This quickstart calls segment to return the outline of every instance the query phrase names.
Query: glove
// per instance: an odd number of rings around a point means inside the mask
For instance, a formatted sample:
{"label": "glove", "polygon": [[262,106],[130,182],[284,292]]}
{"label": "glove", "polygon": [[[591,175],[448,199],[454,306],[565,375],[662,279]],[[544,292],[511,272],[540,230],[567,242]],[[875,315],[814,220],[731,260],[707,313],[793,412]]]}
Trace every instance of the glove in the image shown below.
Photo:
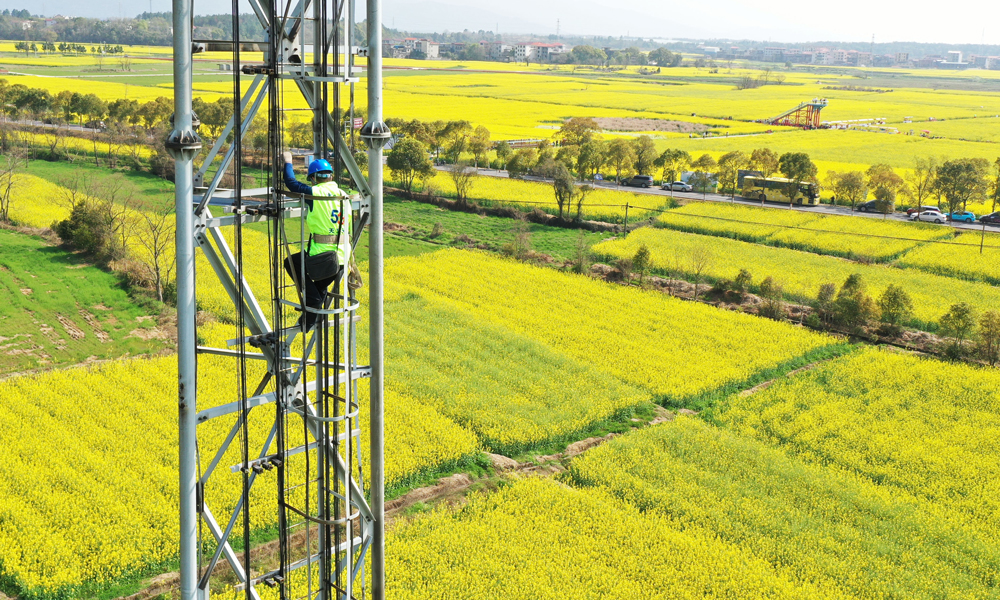
{"label": "glove", "polygon": [[285,163],[287,164],[291,164],[292,162],[292,154],[288,151],[284,151],[282,155]]}

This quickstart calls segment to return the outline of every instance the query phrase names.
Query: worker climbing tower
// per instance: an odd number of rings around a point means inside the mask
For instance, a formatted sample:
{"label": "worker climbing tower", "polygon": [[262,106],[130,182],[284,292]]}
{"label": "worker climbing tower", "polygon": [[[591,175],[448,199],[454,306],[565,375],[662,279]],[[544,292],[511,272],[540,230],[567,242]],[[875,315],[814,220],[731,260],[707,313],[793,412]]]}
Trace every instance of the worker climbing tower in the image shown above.
{"label": "worker climbing tower", "polygon": [[[175,161],[178,349],[180,580],[182,600],[207,599],[225,570],[235,577],[236,589],[247,598],[318,599],[384,598],[384,533],[382,149],[391,135],[382,120],[381,0],[368,0],[361,32],[353,3],[334,0],[232,0],[232,36],[227,40],[194,40],[193,0],[173,0],[174,113],[166,147]],[[367,277],[341,278],[320,308],[309,308],[284,266],[290,257],[307,252],[309,238],[304,217],[312,198],[282,191],[282,156],[292,123],[310,123],[312,135],[303,154],[329,160],[341,187],[352,189],[353,248],[357,248],[364,228],[369,227]],[[203,148],[193,102],[193,62],[200,52],[226,52],[232,62],[231,118],[212,146]],[[196,324],[197,290],[222,289],[232,305],[233,336],[224,344],[201,342]],[[354,136],[355,85],[360,82],[361,62],[366,62],[367,118],[358,135],[367,152],[367,177],[352,153]],[[227,381],[198,380],[198,359],[226,364]],[[276,532],[277,553],[254,553],[255,532]],[[319,322],[313,329],[299,324],[309,311]],[[358,286],[366,287],[368,309],[362,313]],[[359,347],[367,345],[368,364],[358,364]],[[362,345],[357,332],[368,330],[368,341]],[[205,258],[196,274],[196,253]]]}

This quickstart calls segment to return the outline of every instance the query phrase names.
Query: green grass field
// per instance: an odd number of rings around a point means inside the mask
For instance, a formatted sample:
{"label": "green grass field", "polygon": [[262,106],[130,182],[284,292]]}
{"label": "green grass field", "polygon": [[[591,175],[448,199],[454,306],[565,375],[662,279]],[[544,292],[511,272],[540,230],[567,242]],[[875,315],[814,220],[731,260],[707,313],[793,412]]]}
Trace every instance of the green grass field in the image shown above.
{"label": "green grass field", "polygon": [[41,238],[0,229],[0,333],[0,375],[21,371],[70,365],[94,359],[108,359],[155,352],[172,346],[164,333],[155,328],[156,320],[149,310],[135,302],[121,286],[116,276],[87,263],[85,258],[50,244]]}

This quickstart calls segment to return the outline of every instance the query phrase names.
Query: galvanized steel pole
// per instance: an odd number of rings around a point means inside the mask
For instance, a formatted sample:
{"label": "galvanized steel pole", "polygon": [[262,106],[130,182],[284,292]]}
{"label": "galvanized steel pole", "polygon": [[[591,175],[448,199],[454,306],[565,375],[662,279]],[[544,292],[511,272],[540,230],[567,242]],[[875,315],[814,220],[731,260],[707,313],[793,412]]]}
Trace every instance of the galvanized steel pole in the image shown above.
{"label": "galvanized steel pole", "polygon": [[369,238],[370,332],[370,362],[371,366],[370,395],[371,508],[375,519],[372,546],[372,596],[374,600],[385,600],[385,539],[384,506],[385,479],[384,466],[384,327],[383,300],[384,291],[383,270],[383,170],[382,166],[383,148],[388,132],[383,122],[382,105],[382,61],[381,0],[367,0],[368,67],[367,72],[368,118],[365,130],[369,151],[369,182],[372,193]]}
{"label": "galvanized steel pole", "polygon": [[197,392],[196,387],[195,276],[193,212],[193,159],[202,144],[194,131],[192,107],[192,0],[173,0],[174,104],[173,130],[168,137],[166,147],[175,160],[177,308],[178,349],[179,469],[179,524],[180,600],[195,600],[198,580],[197,549],[198,515],[197,506],[196,433]]}

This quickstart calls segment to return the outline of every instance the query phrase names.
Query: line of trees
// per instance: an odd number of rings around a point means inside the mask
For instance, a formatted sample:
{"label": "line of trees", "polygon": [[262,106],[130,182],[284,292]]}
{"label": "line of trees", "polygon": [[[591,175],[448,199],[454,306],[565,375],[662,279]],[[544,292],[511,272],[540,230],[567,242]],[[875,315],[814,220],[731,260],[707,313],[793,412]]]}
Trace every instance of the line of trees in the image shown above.
{"label": "line of trees", "polygon": [[1000,158],[991,164],[986,158],[966,158],[943,160],[929,157],[917,159],[912,170],[904,177],[897,175],[889,165],[883,164],[872,165],[867,171],[828,172],[827,185],[841,203],[849,204],[853,210],[872,195],[876,201],[876,207],[879,212],[888,213],[893,211],[898,196],[906,197],[915,207],[933,203],[939,207],[947,206],[947,212],[965,211],[969,202],[991,202],[994,212],[1000,197]]}
{"label": "line of trees", "polygon": [[569,54],[569,62],[576,64],[593,65],[608,67],[615,65],[623,66],[638,65],[646,66],[651,64],[661,67],[676,67],[681,65],[683,60],[681,53],[675,53],[664,47],[657,48],[647,53],[636,47],[632,46],[619,50],[615,49],[606,50],[582,43],[573,47]]}

